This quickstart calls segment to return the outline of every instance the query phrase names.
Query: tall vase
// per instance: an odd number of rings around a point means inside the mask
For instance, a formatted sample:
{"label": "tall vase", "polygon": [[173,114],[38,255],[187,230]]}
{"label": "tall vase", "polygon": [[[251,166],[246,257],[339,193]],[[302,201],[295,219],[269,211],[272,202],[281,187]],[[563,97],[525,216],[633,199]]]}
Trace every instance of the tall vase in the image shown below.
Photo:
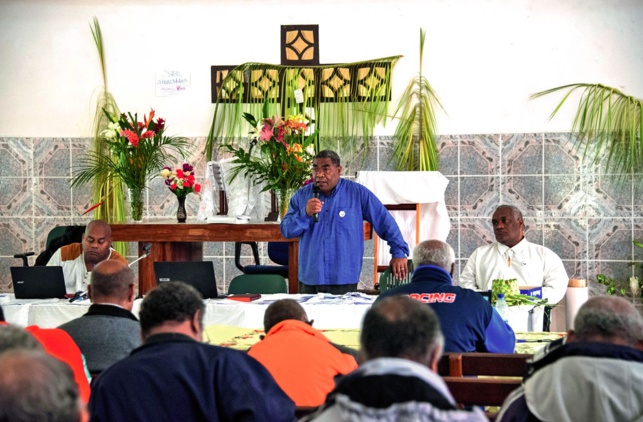
{"label": "tall vase", "polygon": [[144,203],[144,188],[137,188],[130,188],[128,189],[130,204],[130,214],[131,218],[134,223],[138,223],[142,222],[143,217]]}
{"label": "tall vase", "polygon": [[279,217],[280,221],[286,214],[288,210],[289,204],[290,199],[294,193],[292,189],[285,188],[279,190],[278,195],[278,207]]}
{"label": "tall vase", "polygon": [[178,202],[177,215],[177,219],[178,223],[185,223],[187,218],[187,212],[185,206],[185,201],[186,197],[177,197]]}

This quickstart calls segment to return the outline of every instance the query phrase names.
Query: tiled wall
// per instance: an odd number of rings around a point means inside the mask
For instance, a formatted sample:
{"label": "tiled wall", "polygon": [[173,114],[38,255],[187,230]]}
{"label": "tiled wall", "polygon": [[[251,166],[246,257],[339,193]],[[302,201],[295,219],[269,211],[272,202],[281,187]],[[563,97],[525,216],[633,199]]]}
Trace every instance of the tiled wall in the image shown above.
{"label": "tiled wall", "polygon": [[[439,141],[442,173],[450,180],[446,200],[453,227],[448,239],[457,255],[456,279],[467,258],[476,247],[494,240],[489,218],[496,206],[503,203],[516,204],[522,211],[525,219],[527,239],[550,248],[561,256],[570,276],[589,278],[591,291],[597,289],[594,281],[596,273],[605,273],[625,280],[636,268],[629,263],[643,261],[643,249],[632,246],[632,240],[643,239],[643,227],[641,187],[632,181],[632,176],[626,176],[626,184],[620,188],[610,177],[603,174],[601,165],[588,162],[569,140],[568,134],[530,134],[442,136]],[[80,216],[90,205],[90,188],[69,188],[72,162],[92,143],[89,139],[0,138],[0,291],[11,291],[9,267],[20,263],[12,255],[25,251],[42,251],[48,231],[56,225],[85,224],[90,218]],[[233,243],[209,243],[204,247],[206,258],[214,261],[220,290],[224,291],[230,279],[239,273],[234,264]],[[387,164],[392,150],[390,139],[384,138],[372,143],[365,160],[361,157],[344,165],[344,174],[350,177],[358,170],[392,170]],[[157,178],[148,189],[146,201],[146,219],[173,219],[177,200]],[[367,286],[372,285],[372,242],[367,242],[361,281]],[[203,138],[194,139],[195,150],[191,162],[196,165],[197,174],[204,175]],[[196,216],[199,198],[192,194],[187,201],[189,216]],[[131,260],[135,259],[135,249],[131,244],[128,254]],[[251,263],[246,256],[243,263]],[[636,181],[642,175],[633,175]]]}

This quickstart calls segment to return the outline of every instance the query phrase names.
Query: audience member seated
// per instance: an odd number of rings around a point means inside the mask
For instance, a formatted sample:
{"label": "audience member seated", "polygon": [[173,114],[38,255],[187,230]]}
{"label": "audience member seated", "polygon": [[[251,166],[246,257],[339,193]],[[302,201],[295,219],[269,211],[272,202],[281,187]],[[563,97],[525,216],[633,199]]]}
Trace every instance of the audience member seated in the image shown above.
{"label": "audience member seated", "polygon": [[506,399],[496,420],[501,422],[514,421],[629,421],[640,420],[643,413],[643,317],[633,305],[622,298],[610,296],[592,297],[580,308],[574,321],[574,330],[569,331],[566,342],[530,364],[522,386],[516,390]]}
{"label": "audience member seated", "polygon": [[446,421],[450,420],[467,421],[487,421],[485,414],[477,408],[471,411],[459,409],[442,378],[437,373],[437,367],[441,354],[443,339],[438,318],[431,308],[406,296],[398,295],[375,302],[364,317],[360,340],[361,344],[360,354],[364,363],[355,371],[339,380],[337,387],[329,394],[323,407],[305,419],[324,421],[354,421],[359,420],[382,421]]}
{"label": "audience member seated", "polygon": [[111,228],[108,223],[101,220],[93,220],[86,227],[81,243],[74,243],[61,247],[56,251],[47,264],[49,266],[62,266],[64,275],[67,293],[83,292],[87,290],[89,279],[91,272],[98,263],[105,260],[116,260],[128,265],[128,261],[111,247]]}
{"label": "audience member seated", "polygon": [[[57,328],[51,329],[42,329],[37,326],[30,326],[24,329],[9,325],[5,322],[0,322],[0,352],[14,348],[22,348],[33,349],[32,339],[36,341],[45,352],[59,359],[69,365],[74,374],[74,378],[77,383],[81,398],[84,403],[88,403],[90,392],[89,379],[89,375],[85,368],[84,359],[78,347],[67,333]],[[18,333],[22,331],[25,335]]]}
{"label": "audience member seated", "polygon": [[85,315],[61,325],[59,328],[67,332],[74,340],[85,357],[89,371],[93,374],[100,372],[119,360],[128,356],[130,352],[141,344],[140,327],[138,320],[131,312],[134,301],[134,275],[131,269],[125,264],[115,260],[108,260],[99,263],[92,272],[91,283],[88,287],[88,293],[92,303]]}
{"label": "audience member seated", "polygon": [[460,275],[458,286],[466,288],[486,291],[491,289],[493,279],[517,279],[519,286],[542,286],[542,295],[551,304],[555,305],[564,297],[568,283],[568,277],[561,259],[552,251],[546,247],[528,242],[524,237],[524,223],[522,215],[518,208],[508,205],[501,205],[495,211],[492,217],[492,224],[496,242],[478,248],[472,253]]}
{"label": "audience member seated", "polygon": [[0,421],[33,422],[49,421],[72,422],[88,420],[85,406],[79,399],[79,393],[69,366],[44,352],[18,348],[0,354]]}
{"label": "audience member seated", "polygon": [[202,343],[203,331],[204,303],[199,292],[191,286],[178,282],[167,282],[153,289],[143,300],[139,314],[143,341],[143,345],[132,352],[130,356],[116,363],[101,373],[94,382],[89,407],[92,422],[109,421],[188,421],[206,420],[294,421],[295,406],[291,399],[283,392],[266,369],[258,362],[243,352]]}
{"label": "audience member seated", "polygon": [[32,335],[23,329],[23,328],[7,324],[0,324],[0,354],[6,351],[17,349],[44,351],[44,349],[40,342]]}
{"label": "audience member seated", "polygon": [[445,338],[444,352],[474,352],[513,353],[515,346],[515,335],[511,327],[505,323],[488,301],[475,291],[454,286],[452,278],[455,260],[454,250],[447,243],[437,240],[427,240],[417,245],[413,252],[414,272],[410,283],[381,292],[378,300],[394,295],[408,295],[412,298],[428,304],[438,316]]}
{"label": "audience member seated", "polygon": [[88,403],[90,394],[90,376],[85,365],[84,358],[79,348],[69,334],[58,328],[51,328],[47,329],[36,326],[29,326],[25,328],[27,332],[31,333],[43,346],[46,352],[55,357],[68,364],[74,373],[74,379],[76,380],[81,399],[84,403]]}
{"label": "audience member seated", "polygon": [[352,355],[343,353],[335,346],[319,331],[313,328],[303,307],[292,299],[283,299],[272,303],[266,310],[264,317],[264,327],[266,336],[249,350],[248,354],[256,359],[268,369],[279,385],[299,407],[317,407],[323,403],[327,395],[334,387],[334,378],[339,375],[347,374],[357,368],[357,362]]}

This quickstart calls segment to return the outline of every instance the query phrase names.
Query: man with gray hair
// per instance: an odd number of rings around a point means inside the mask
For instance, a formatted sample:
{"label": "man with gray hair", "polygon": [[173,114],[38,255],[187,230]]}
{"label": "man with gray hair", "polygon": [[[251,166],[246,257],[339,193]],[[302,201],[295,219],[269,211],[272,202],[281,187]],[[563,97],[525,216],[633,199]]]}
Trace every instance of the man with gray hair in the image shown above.
{"label": "man with gray hair", "polygon": [[90,373],[95,374],[99,373],[119,360],[128,356],[130,352],[141,344],[140,327],[139,321],[132,312],[135,295],[134,288],[134,272],[125,264],[116,260],[106,260],[97,264],[92,273],[91,285],[88,285],[88,293],[92,303],[85,315],[58,326],[71,336],[85,356]]}
{"label": "man with gray hair", "polygon": [[453,285],[452,275],[455,261],[454,251],[447,243],[437,240],[426,240],[417,245],[413,252],[413,261],[415,269],[410,283],[382,292],[377,300],[394,295],[407,295],[430,306],[438,316],[444,331],[446,352],[474,352],[513,353],[515,346],[515,335],[511,327],[505,323],[490,303],[477,292]]}
{"label": "man with gray hair", "polygon": [[501,422],[542,420],[566,422],[579,421],[640,421],[643,414],[643,318],[635,306],[622,298],[611,296],[598,296],[590,299],[580,308],[574,321],[574,329],[568,332],[565,344],[556,348],[530,363],[522,386],[516,390],[506,399],[496,420]]}
{"label": "man with gray hair", "polygon": [[364,317],[360,341],[363,364],[355,371],[339,380],[336,388],[329,394],[323,407],[308,418],[317,421],[355,421],[359,420],[380,421],[487,421],[486,415],[479,409],[469,411],[459,409],[442,378],[437,373],[437,366],[441,356],[443,340],[439,321],[432,309],[404,295],[386,298],[375,303]]}
{"label": "man with gray hair", "polygon": [[517,207],[509,205],[500,205],[494,212],[491,220],[496,241],[490,244],[479,247],[472,253],[460,275],[458,285],[465,288],[486,291],[491,289],[493,279],[516,279],[519,286],[542,286],[542,297],[548,300],[549,304],[555,305],[564,297],[568,283],[568,277],[564,266],[561,260],[554,252],[547,248],[527,241],[524,236],[524,223],[522,214]]}
{"label": "man with gray hair", "polygon": [[41,351],[18,348],[0,354],[0,421],[15,421],[28,422],[32,421],[69,422],[87,420],[86,408],[80,399],[78,388],[74,380],[73,372],[67,364]]}

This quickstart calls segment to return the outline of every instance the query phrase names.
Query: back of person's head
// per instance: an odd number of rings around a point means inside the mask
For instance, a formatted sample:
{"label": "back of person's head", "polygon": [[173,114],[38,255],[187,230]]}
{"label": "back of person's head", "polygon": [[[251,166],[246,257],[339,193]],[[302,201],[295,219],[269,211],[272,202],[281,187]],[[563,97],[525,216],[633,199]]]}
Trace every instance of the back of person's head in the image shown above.
{"label": "back of person's head", "polygon": [[313,157],[316,159],[320,159],[329,158],[332,164],[336,166],[340,166],[341,164],[340,158],[338,154],[334,151],[330,150],[323,150],[319,152]]}
{"label": "back of person's head", "polygon": [[198,311],[200,315],[199,323],[202,328],[205,306],[201,294],[193,287],[185,283],[179,282],[166,282],[161,284],[148,293],[142,301],[139,316],[142,334],[145,339],[149,334],[150,330],[170,322],[175,323],[181,323],[192,319]]}
{"label": "back of person's head", "polygon": [[125,264],[116,260],[106,260],[97,264],[92,271],[90,288],[92,301],[98,303],[108,301],[128,301],[132,295],[134,283],[134,272]]}
{"label": "back of person's head", "polygon": [[413,263],[415,267],[430,264],[438,266],[451,273],[453,265],[455,262],[455,254],[451,246],[448,244],[439,240],[427,240],[418,244],[413,251]]}
{"label": "back of person's head", "polygon": [[40,350],[40,351],[44,350],[40,342],[31,334],[22,328],[10,325],[0,325],[0,354],[7,351],[15,349]]}
{"label": "back of person's head", "polygon": [[291,299],[281,299],[269,305],[264,315],[264,329],[267,334],[271,328],[282,321],[291,319],[306,322],[308,322],[308,317],[303,307],[297,302]]}
{"label": "back of person's head", "polygon": [[611,296],[599,296],[591,298],[581,306],[574,320],[574,329],[568,335],[568,342],[604,342],[624,345],[643,349],[643,318],[634,305],[622,298]]}
{"label": "back of person's head", "polygon": [[360,340],[362,359],[367,360],[386,357],[401,358],[417,362],[430,367],[433,362],[437,363],[441,353],[444,340],[437,315],[430,307],[423,303],[404,295],[399,295],[385,298],[374,303],[364,317]]}
{"label": "back of person's head", "polygon": [[0,422],[26,422],[30,421],[39,422],[68,422],[81,420],[81,405],[77,386],[72,371],[68,365],[57,359],[41,351],[18,349],[0,353]]}

